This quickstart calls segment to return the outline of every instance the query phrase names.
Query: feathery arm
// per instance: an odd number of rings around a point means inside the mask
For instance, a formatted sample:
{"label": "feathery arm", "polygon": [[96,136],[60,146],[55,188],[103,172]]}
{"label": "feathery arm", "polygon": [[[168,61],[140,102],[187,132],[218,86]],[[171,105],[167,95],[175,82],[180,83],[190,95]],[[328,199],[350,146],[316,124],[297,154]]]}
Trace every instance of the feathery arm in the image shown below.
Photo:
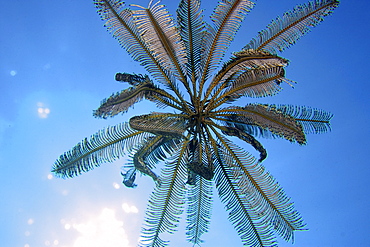
{"label": "feathery arm", "polygon": [[187,62],[186,67],[188,75],[192,84],[192,101],[196,104],[197,102],[194,97],[196,94],[196,83],[200,76],[200,62],[202,54],[202,39],[204,35],[204,31],[205,25],[202,18],[200,7],[200,0],[181,0],[177,12],[177,17],[179,29],[180,34],[186,48]]}
{"label": "feathery arm", "polygon": [[266,29],[261,31],[256,38],[254,38],[243,48],[246,49],[265,50],[275,54],[278,51],[282,51],[294,44],[298,39],[310,31],[310,28],[314,27],[324,20],[324,17],[330,15],[339,4],[339,0],[315,0],[306,4],[297,6],[291,11],[285,13],[282,17],[278,17],[269,24]]}
{"label": "feathery arm", "polygon": [[173,233],[178,225],[179,220],[184,208],[186,192],[185,184],[187,173],[186,165],[189,161],[188,160],[189,155],[187,151],[186,145],[183,144],[175,153],[165,165],[165,167],[161,172],[161,181],[160,186],[155,187],[154,191],[151,195],[146,213],[145,221],[145,225],[142,230],[142,246],[162,247],[168,245],[168,241],[163,240],[160,235],[163,232]]}
{"label": "feathery arm", "polygon": [[183,107],[187,108],[187,106],[183,99],[183,97],[177,87],[173,74],[165,60],[156,57],[155,47],[151,46],[141,35],[147,30],[137,24],[135,12],[124,7],[124,2],[121,0],[95,0],[95,5],[102,20],[106,22],[105,26],[126,50],[132,57],[135,61],[139,61],[144,68],[155,78],[173,91],[181,102]]}
{"label": "feathery arm", "polygon": [[128,123],[124,123],[103,129],[93,135],[88,139],[86,138],[70,150],[59,157],[55,162],[53,166],[52,171],[56,176],[65,178],[66,177],[71,178],[93,169],[104,163],[113,161],[122,157],[125,153],[131,151],[135,143],[140,143],[146,140],[152,134],[141,131],[133,130]]}
{"label": "feathery arm", "polygon": [[[256,128],[255,132],[265,133],[266,131],[270,132],[274,136],[279,136],[288,140],[292,142],[295,141],[301,144],[306,144],[306,137],[301,124],[293,117],[280,111],[273,105],[254,104],[250,104],[243,107],[230,107],[216,111],[212,114],[216,114],[212,118],[220,120],[223,120],[225,124],[234,122],[239,123]],[[255,134],[249,133],[255,136]]]}
{"label": "feathery arm", "polygon": [[161,135],[172,138],[183,138],[183,135],[186,130],[187,121],[185,117],[179,114],[161,113],[154,113],[138,116],[132,117],[129,121],[131,128],[138,130],[147,132],[152,133],[156,135]]}
{"label": "feathery arm", "polygon": [[[236,182],[240,195],[244,195],[240,199],[242,203],[247,205],[249,216],[254,224],[262,226],[262,231],[274,230],[287,241],[293,237],[293,231],[298,230],[302,230],[305,226],[299,213],[294,209],[293,204],[273,177],[265,169],[259,162],[254,162],[250,155],[222,136],[216,130],[214,132],[220,143],[220,147],[218,151],[222,152],[225,166],[224,169],[230,169],[232,172],[233,180]],[[258,237],[271,237],[271,232],[266,235],[260,232]],[[226,196],[220,193],[221,198]]]}
{"label": "feathery arm", "polygon": [[241,23],[248,12],[254,7],[254,3],[248,0],[222,0],[216,8],[211,18],[213,20],[214,26],[208,26],[207,33],[204,38],[204,42],[203,42],[205,53],[203,54],[201,62],[202,74],[200,81],[198,96],[200,98],[203,92],[203,87],[209,76],[212,72],[218,66],[235,35],[236,32],[239,28]]}
{"label": "feathery arm", "polygon": [[261,162],[267,157],[267,152],[260,142],[259,142],[251,135],[242,131],[235,127],[227,127],[223,126],[222,133],[226,135],[233,136],[235,136],[244,141],[252,145],[256,150],[260,152],[260,157],[258,161]]}
{"label": "feathery arm", "polygon": [[99,108],[93,112],[93,116],[103,118],[112,117],[118,114],[127,112],[130,107],[139,102],[143,100],[144,98],[157,103],[162,106],[170,106],[176,108],[174,109],[182,110],[181,106],[181,102],[165,91],[155,86],[151,81],[148,80],[135,85],[118,93],[111,95],[108,99],[103,100]]}
{"label": "feathery arm", "polygon": [[167,140],[168,139],[162,136],[156,136],[148,139],[148,143],[147,141],[142,147],[137,150],[136,151],[133,157],[133,159],[134,167],[142,173],[149,176],[156,182],[158,181],[158,177],[157,176],[151,169],[153,165],[153,164],[145,162],[145,157],[146,157],[156,148],[160,146],[166,142]]}
{"label": "feathery arm", "polygon": [[288,60],[269,53],[264,51],[249,49],[251,50],[242,50],[238,52],[234,53],[233,57],[227,62],[223,66],[220,70],[215,76],[212,80],[208,88],[206,93],[205,98],[208,98],[211,93],[217,85],[217,91],[213,94],[217,96],[219,92],[231,83],[227,81],[229,81],[241,74],[253,69],[265,69],[275,67],[284,67],[288,65]]}
{"label": "feathery arm", "polygon": [[292,85],[293,82],[285,78],[285,73],[284,68],[280,66],[264,68],[251,69],[241,73],[236,73],[230,78],[230,82],[228,86],[221,92],[217,91],[216,93],[220,93],[220,95],[213,95],[207,107],[207,110],[214,109],[227,102],[231,102],[243,96],[254,97],[262,97],[274,95],[282,90],[281,83],[285,81],[288,85]]}

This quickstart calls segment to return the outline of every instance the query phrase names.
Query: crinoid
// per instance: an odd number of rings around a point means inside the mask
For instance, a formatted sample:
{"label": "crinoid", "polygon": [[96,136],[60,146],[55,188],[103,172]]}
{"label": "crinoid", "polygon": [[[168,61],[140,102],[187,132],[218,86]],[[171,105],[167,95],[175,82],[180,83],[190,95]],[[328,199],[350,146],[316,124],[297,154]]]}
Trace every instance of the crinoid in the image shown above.
{"label": "crinoid", "polygon": [[[280,137],[299,144],[306,144],[306,133],[320,133],[328,131],[331,114],[317,109],[287,105],[244,104],[245,97],[265,97],[277,94],[284,84],[291,85],[291,81],[285,78],[285,71],[288,61],[277,54],[293,44],[313,27],[318,24],[338,6],[338,0],[317,0],[297,7],[274,20],[240,51],[233,54],[229,60],[223,63],[224,55],[246,15],[254,6],[253,2],[246,0],[221,0],[211,16],[212,24],[207,24],[203,19],[200,0],[180,0],[176,20],[169,14],[164,5],[152,2],[146,7],[132,4],[128,9],[121,0],[96,0],[95,5],[107,28],[127,52],[147,70],[148,75],[117,73],[116,79],[130,84],[129,88],[107,98],[94,113],[95,117],[107,118],[125,112],[136,103],[144,99],[154,102],[161,108],[172,108],[164,113],[155,112],[133,117],[128,122],[104,129],[79,143],[69,151],[59,157],[53,167],[53,172],[60,177],[74,177],[104,163],[113,161],[129,154],[132,160],[131,165],[122,175],[126,186],[135,187],[134,180],[137,173],[148,175],[157,183],[151,195],[142,234],[144,246],[164,246],[168,243],[160,237],[163,232],[174,233],[183,212],[187,207],[187,239],[194,244],[202,243],[201,235],[208,231],[211,215],[213,184],[229,214],[229,218],[245,246],[276,246],[276,234],[289,241],[295,230],[302,230],[306,225],[283,190],[261,163],[268,154],[256,137]],[[237,138],[252,146],[261,156],[257,159],[231,141]],[[159,165],[164,166],[160,174],[155,174],[152,169]]]}

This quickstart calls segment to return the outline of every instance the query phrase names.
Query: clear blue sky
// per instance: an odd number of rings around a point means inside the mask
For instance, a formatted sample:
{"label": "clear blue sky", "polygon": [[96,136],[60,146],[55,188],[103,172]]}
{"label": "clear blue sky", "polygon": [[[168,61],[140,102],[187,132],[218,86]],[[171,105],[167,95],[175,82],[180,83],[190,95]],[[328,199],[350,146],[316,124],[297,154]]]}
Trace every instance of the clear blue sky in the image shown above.
{"label": "clear blue sky", "polygon": [[[139,104],[125,115],[106,120],[92,118],[92,110],[97,108],[102,99],[126,86],[114,81],[115,72],[145,73],[139,64],[133,61],[104,28],[91,1],[53,0],[20,0],[2,1],[0,11],[0,184],[0,247],[28,247],[59,246],[63,247],[136,246],[149,194],[154,184],[148,177],[139,177],[137,189],[128,189],[121,186],[120,168],[124,159],[104,166],[70,180],[57,179],[50,176],[50,168],[58,156],[68,150],[83,138],[106,126],[126,121],[132,116],[154,110],[154,105],[145,102]],[[258,99],[245,99],[245,103],[252,102],[303,105],[324,109],[333,113],[332,129],[330,133],[308,136],[308,145],[302,147],[283,140],[260,140],[268,151],[269,156],[264,164],[294,201],[297,209],[302,215],[310,230],[296,233],[294,246],[369,246],[370,193],[369,142],[370,136],[368,60],[369,52],[369,20],[370,4],[368,0],[347,1],[343,0],[338,9],[320,25],[281,55],[292,61],[287,70],[287,78],[298,82],[294,89],[287,87],[275,97]],[[255,8],[246,19],[229,52],[239,50],[275,17],[305,1],[297,0],[259,0]],[[205,243],[201,246],[242,246],[239,238],[228,221],[226,213],[216,195],[210,232],[204,236]],[[171,246],[192,246],[185,242],[184,221],[178,232],[169,238],[173,240]],[[206,0],[202,5],[207,16],[216,4],[216,0]],[[174,15],[177,1],[163,0]],[[126,2],[147,5],[148,0],[133,0]],[[281,246],[293,246],[282,241]],[[106,245],[98,245],[100,240]]]}

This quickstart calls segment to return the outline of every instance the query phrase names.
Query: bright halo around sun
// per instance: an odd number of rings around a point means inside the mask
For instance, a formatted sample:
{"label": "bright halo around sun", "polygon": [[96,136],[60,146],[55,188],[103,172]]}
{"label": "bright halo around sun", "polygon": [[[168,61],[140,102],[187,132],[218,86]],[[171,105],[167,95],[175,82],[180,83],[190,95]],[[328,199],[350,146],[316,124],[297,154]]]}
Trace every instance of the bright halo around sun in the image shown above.
{"label": "bright halo around sun", "polygon": [[73,247],[100,247],[104,246],[115,247],[128,247],[129,245],[128,237],[123,227],[123,222],[116,219],[115,212],[113,209],[104,208],[101,213],[97,218],[90,219],[87,223],[75,224],[74,223],[72,227],[80,233],[80,235],[76,240]]}

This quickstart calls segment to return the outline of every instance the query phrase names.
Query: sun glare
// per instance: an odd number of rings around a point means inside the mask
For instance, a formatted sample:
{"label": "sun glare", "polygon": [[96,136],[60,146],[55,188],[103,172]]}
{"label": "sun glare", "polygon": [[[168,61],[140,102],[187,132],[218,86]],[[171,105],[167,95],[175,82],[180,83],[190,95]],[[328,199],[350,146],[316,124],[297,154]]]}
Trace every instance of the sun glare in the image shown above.
{"label": "sun glare", "polygon": [[117,183],[115,182],[114,181],[113,186],[115,189],[119,189],[120,187],[121,186]]}
{"label": "sun glare", "polygon": [[67,223],[67,224],[64,225],[64,228],[67,230],[71,229],[71,225]]}
{"label": "sun glare", "polygon": [[37,102],[38,110],[37,108],[38,116],[41,118],[47,118],[50,113],[50,109],[46,107],[45,107],[43,103],[39,102],[38,104]]}
{"label": "sun glare", "polygon": [[28,225],[32,225],[34,223],[34,219],[30,218],[31,219],[28,219],[27,223]]}
{"label": "sun glare", "polygon": [[136,206],[132,205],[131,206],[126,203],[123,203],[122,205],[122,209],[123,209],[125,213],[138,213],[138,210]]}
{"label": "sun glare", "polygon": [[[123,228],[123,222],[116,219],[115,212],[113,209],[104,208],[99,216],[91,219],[85,223],[75,224],[74,223],[72,227],[79,232],[80,236],[75,240],[73,247],[87,247],[85,246],[94,247],[108,246],[113,247],[125,247],[129,246],[128,236]],[[66,223],[65,229],[69,228]]]}

